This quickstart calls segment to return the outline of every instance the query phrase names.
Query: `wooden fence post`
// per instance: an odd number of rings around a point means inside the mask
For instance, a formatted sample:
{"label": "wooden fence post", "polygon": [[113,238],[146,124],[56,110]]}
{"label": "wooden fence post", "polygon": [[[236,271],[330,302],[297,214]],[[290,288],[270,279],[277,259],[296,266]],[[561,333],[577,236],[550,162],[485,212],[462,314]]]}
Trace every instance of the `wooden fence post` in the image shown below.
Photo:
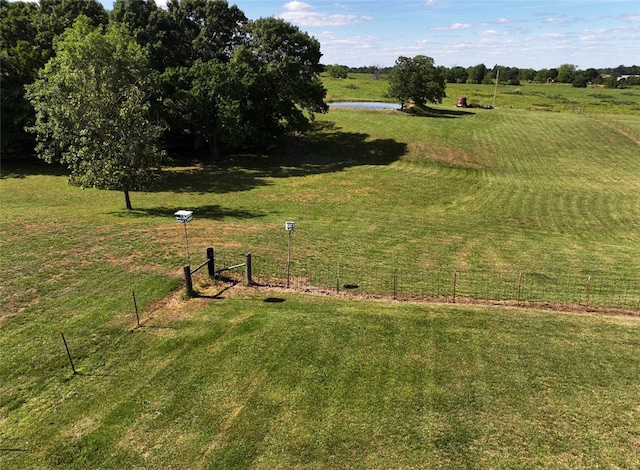
{"label": "wooden fence post", "polygon": [[208,273],[210,278],[213,279],[215,278],[215,253],[213,248],[211,247],[210,247],[206,249],[208,264]]}
{"label": "wooden fence post", "polygon": [[456,303],[456,297],[457,279],[457,270],[454,270],[453,290],[453,294],[452,303]]}
{"label": "wooden fence post", "polygon": [[522,272],[520,272],[518,276],[517,296],[517,304],[520,305],[521,294],[522,282]]}
{"label": "wooden fence post", "polygon": [[397,298],[397,271],[398,270],[394,269],[393,276],[393,299],[396,300]]}
{"label": "wooden fence post", "polygon": [[63,333],[61,333],[61,334],[65,347],[71,366],[74,375],[78,374],[77,373],[68,347],[65,337]]}
{"label": "wooden fence post", "polygon": [[135,291],[132,291],[132,294],[135,311],[137,322],[138,327],[140,327],[140,324],[138,310],[135,294]]}
{"label": "wooden fence post", "polygon": [[587,282],[586,301],[586,308],[588,309],[589,307],[591,291],[591,277],[589,274]]}
{"label": "wooden fence post", "polygon": [[252,282],[252,257],[251,253],[247,253],[246,256],[245,269],[246,285],[250,287],[253,283]]}
{"label": "wooden fence post", "polygon": [[192,279],[191,274],[190,265],[185,265],[183,268],[184,275],[186,292],[187,296],[192,297],[193,297],[195,293],[194,294]]}

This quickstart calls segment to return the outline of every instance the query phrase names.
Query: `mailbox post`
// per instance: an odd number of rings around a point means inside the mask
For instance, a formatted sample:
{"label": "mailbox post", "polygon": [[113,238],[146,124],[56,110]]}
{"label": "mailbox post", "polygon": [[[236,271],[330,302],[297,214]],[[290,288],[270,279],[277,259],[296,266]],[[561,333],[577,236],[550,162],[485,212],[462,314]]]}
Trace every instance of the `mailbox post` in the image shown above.
{"label": "mailbox post", "polygon": [[295,228],[295,222],[291,221],[285,221],[285,229],[288,234],[288,246],[287,269],[287,288],[291,287],[290,286],[290,278],[291,256],[291,235]]}
{"label": "mailbox post", "polygon": [[184,227],[185,239],[187,258],[187,263],[190,267],[190,258],[188,241],[187,230],[187,224],[193,220],[193,211],[181,210],[174,213],[177,222],[182,223]]}

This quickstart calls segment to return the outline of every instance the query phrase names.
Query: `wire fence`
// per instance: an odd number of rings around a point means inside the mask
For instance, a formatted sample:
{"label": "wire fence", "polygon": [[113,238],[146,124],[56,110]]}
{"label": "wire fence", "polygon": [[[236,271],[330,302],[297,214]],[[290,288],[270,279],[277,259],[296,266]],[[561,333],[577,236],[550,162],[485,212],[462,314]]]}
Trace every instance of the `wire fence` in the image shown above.
{"label": "wire fence", "polygon": [[[286,287],[301,291],[310,290],[330,292],[347,295],[390,298],[401,300],[428,300],[459,303],[470,302],[499,303],[519,305],[545,306],[553,308],[599,310],[614,309],[640,313],[640,277],[632,279],[603,275],[585,275],[555,274],[532,272],[509,272],[448,269],[444,268],[419,270],[404,268],[374,268],[343,262],[332,263],[322,259],[312,258],[287,262],[270,257],[252,254],[252,277],[255,284],[277,287]],[[245,255],[216,253],[217,263],[229,264]]]}

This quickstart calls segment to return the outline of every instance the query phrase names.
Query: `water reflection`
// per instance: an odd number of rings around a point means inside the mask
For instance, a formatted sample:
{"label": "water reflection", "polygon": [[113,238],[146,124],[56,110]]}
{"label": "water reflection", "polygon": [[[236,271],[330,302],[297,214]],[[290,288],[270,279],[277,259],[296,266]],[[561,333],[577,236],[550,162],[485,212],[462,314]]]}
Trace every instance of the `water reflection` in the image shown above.
{"label": "water reflection", "polygon": [[329,103],[329,108],[348,108],[371,109],[389,109],[400,110],[401,106],[395,103],[375,102],[338,102],[334,103]]}

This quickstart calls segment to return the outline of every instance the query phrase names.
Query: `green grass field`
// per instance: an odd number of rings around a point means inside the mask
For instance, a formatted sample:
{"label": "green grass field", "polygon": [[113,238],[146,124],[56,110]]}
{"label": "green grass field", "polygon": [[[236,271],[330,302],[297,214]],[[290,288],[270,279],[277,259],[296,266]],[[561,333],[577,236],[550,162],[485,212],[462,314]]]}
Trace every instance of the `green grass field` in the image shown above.
{"label": "green grass field", "polygon": [[[85,317],[83,326],[45,315],[13,326],[2,338],[3,362],[3,414],[0,456],[3,468],[426,468],[631,468],[636,465],[640,438],[640,415],[637,408],[638,332],[637,319],[593,317],[485,307],[462,307],[338,300],[283,292],[246,291],[218,300],[199,299],[176,307],[176,298],[144,314],[141,328],[133,330],[136,320],[122,312],[97,322]],[[64,328],[79,374],[72,376],[57,329]],[[24,349],[27,336],[33,350],[16,362],[16,351]]]}
{"label": "green grass field", "polygon": [[[448,107],[455,106],[459,96],[466,96],[469,102],[504,109],[521,109],[533,111],[572,112],[591,114],[637,115],[640,111],[640,90],[636,87],[621,89],[609,89],[598,86],[590,86],[586,88],[575,88],[568,84],[555,83],[551,84],[530,83],[524,82],[518,86],[499,85],[496,89],[493,85],[447,84],[446,90],[447,96],[442,104]],[[348,79],[335,79],[324,77],[324,83],[327,90],[327,102],[348,101],[391,101],[385,95],[388,88],[388,81],[383,77],[376,81],[371,74],[350,74]]]}
{"label": "green grass field", "polygon": [[[184,228],[173,220],[175,209],[193,209],[195,219],[188,227],[191,256],[200,263],[208,246],[215,246],[222,263],[240,263],[245,252],[253,252],[257,271],[287,261],[286,219],[298,223],[291,242],[296,278],[312,270],[341,274],[340,282],[358,284],[362,294],[397,270],[401,279],[435,271],[525,273],[525,279],[593,279],[592,304],[616,307],[615,283],[627,282],[625,306],[637,309],[640,266],[640,117],[613,108],[541,111],[511,95],[512,105],[503,105],[500,93],[496,110],[458,110],[450,102],[418,114],[337,109],[317,118],[314,133],[292,140],[286,149],[264,156],[235,155],[219,165],[169,166],[163,183],[147,193],[132,194],[134,212],[126,212],[121,193],[69,187],[64,169],[26,161],[3,161],[0,183],[0,468],[424,468],[634,468],[640,445],[640,411],[637,406],[639,324],[636,317],[566,314],[520,308],[377,301],[319,296],[280,290],[228,288],[228,284],[197,281],[203,297],[187,300],[181,295],[181,270],[185,261]],[[569,292],[547,292],[543,301],[584,302],[584,282]],[[608,91],[557,88],[569,102]],[[78,374],[72,373],[60,335],[67,337]],[[343,95],[333,90],[335,99],[381,99],[377,94]],[[639,105],[638,90],[610,90],[629,94],[630,107]],[[143,327],[137,329],[132,296],[134,290]]]}

